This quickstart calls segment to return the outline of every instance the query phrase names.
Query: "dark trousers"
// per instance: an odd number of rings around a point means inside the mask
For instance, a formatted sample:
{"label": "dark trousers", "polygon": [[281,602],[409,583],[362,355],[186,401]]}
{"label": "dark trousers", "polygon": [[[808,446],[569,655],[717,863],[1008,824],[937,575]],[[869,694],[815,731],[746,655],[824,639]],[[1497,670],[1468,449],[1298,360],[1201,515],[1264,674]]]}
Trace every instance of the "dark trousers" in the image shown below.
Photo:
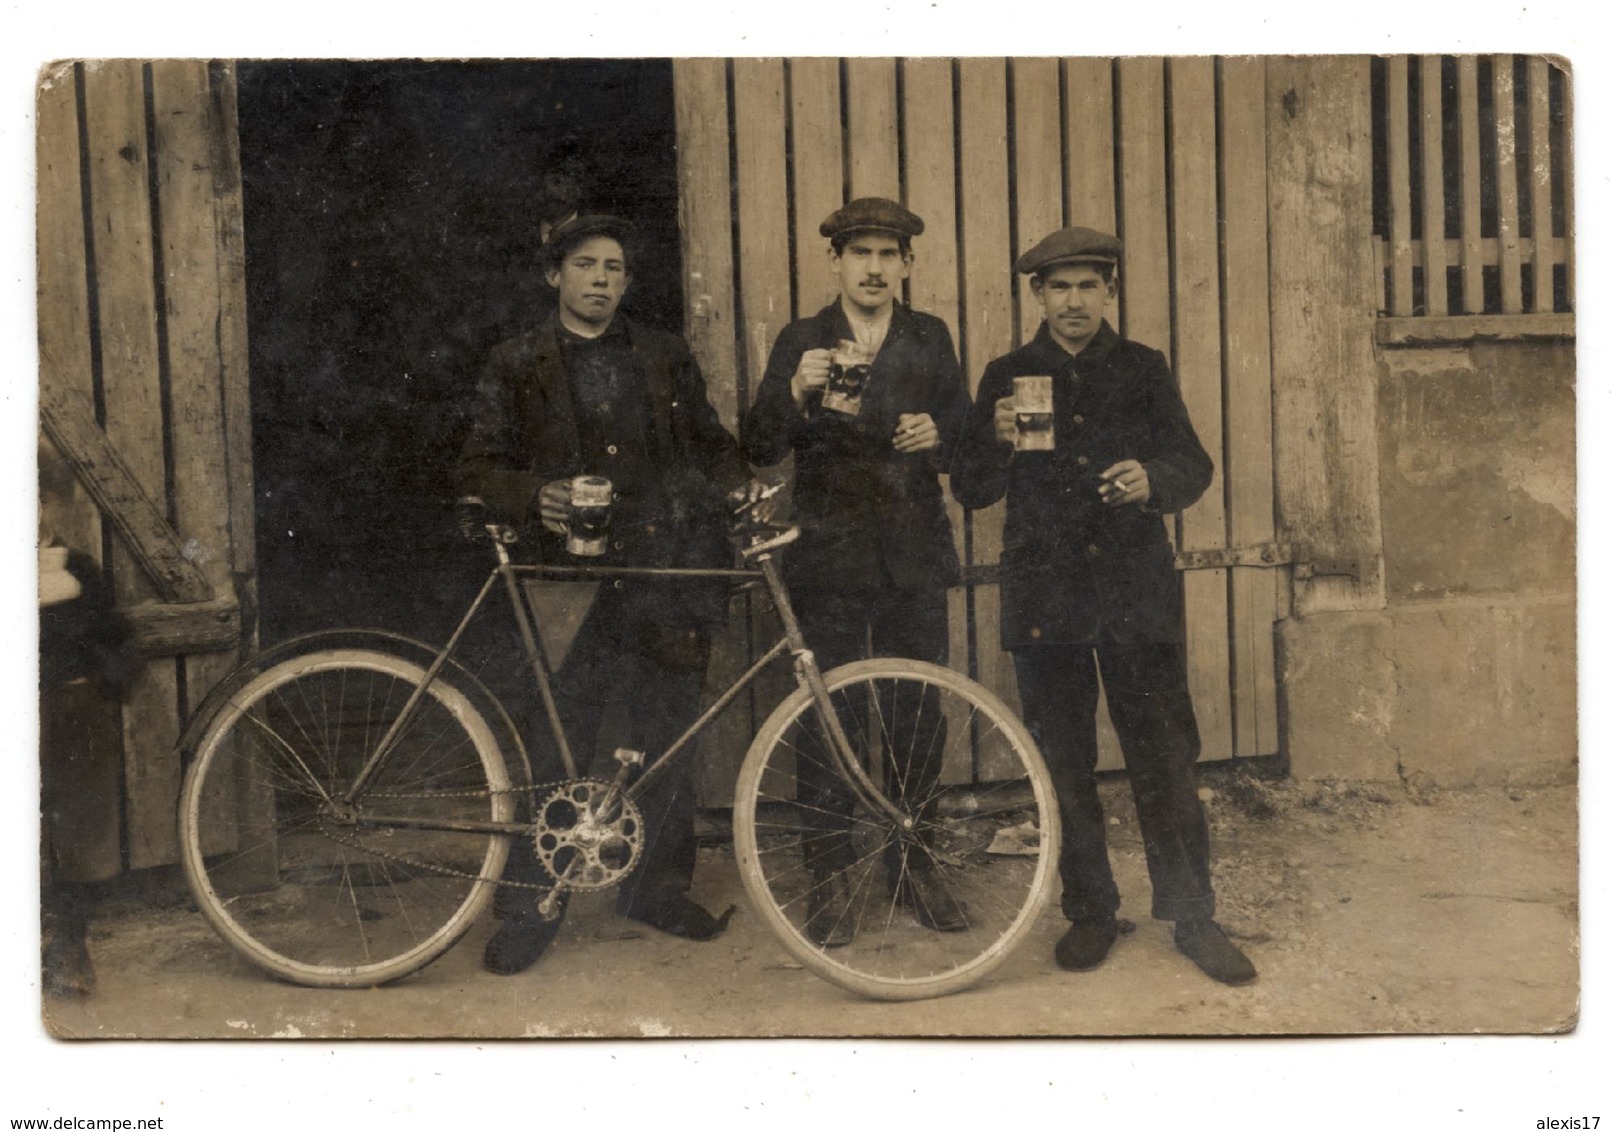
{"label": "dark trousers", "polygon": [[[654,759],[674,741],[699,715],[701,688],[710,654],[707,629],[652,615],[642,602],[623,600],[621,592],[605,587],[583,623],[562,668],[554,676],[554,691],[566,737],[581,773],[608,780],[617,772],[613,749],[594,753],[610,705],[621,704],[631,720],[625,745]],[[645,825],[641,861],[618,890],[618,906],[623,910],[654,906],[690,890],[696,855],[693,761],[685,751],[637,800]],[[538,703],[528,713],[528,733],[534,753],[534,774],[538,782],[558,780],[564,773],[546,716]],[[514,843],[504,877],[539,884],[550,879],[524,837]],[[537,895],[530,890],[499,888],[496,910],[504,918],[532,906]]]}
{"label": "dark trousers", "polygon": [[[874,656],[911,658],[944,665],[948,657],[949,636],[947,596],[944,588],[883,586],[854,591],[826,592],[803,590],[793,596],[804,639],[824,674],[841,665]],[[846,698],[847,732],[864,761],[874,747],[884,751],[883,786],[897,803],[923,817],[933,815],[947,728],[935,696],[897,696],[887,686],[873,693],[859,688]],[[848,830],[853,800],[831,760],[826,736],[816,736],[816,752],[802,748],[797,754],[797,794],[809,832],[805,844],[806,863],[818,872],[847,866],[855,858]],[[898,868],[899,853],[892,851],[891,868]]]}
{"label": "dark trousers", "polygon": [[1013,651],[1026,722],[1046,758],[1056,788],[1063,835],[1060,865],[1064,917],[1074,922],[1113,915],[1121,904],[1107,854],[1103,811],[1096,785],[1098,669],[1113,726],[1118,734],[1138,814],[1153,893],[1152,916],[1177,921],[1212,917],[1214,910],[1206,819],[1196,789],[1193,766],[1200,753],[1200,739],[1188,688],[1183,647],[1177,644],[1104,645],[1033,645]]}

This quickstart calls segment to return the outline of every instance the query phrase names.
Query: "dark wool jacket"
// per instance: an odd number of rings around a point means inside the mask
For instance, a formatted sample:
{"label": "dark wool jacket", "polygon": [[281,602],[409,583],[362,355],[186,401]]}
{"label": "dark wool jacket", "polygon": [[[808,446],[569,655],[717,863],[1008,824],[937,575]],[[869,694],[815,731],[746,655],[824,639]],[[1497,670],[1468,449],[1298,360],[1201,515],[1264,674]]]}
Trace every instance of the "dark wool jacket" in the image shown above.
{"label": "dark wool jacket", "polygon": [[[647,486],[636,497],[620,496],[611,509],[611,550],[594,564],[727,567],[733,563],[724,495],[748,481],[748,466],[709,401],[700,368],[682,338],[638,324],[617,313],[627,337],[635,370],[647,391],[648,419],[642,425],[652,467],[631,469],[631,478]],[[494,347],[479,383],[459,467],[458,490],[481,497],[495,517],[524,526],[523,537],[544,562],[576,562],[564,551],[563,540],[536,522],[536,495],[544,483],[581,474],[611,475],[609,467],[585,467],[569,377],[565,372],[556,316],[550,316],[538,330]],[[653,589],[676,592],[701,622],[722,622],[726,618],[725,581],[657,584]]]}
{"label": "dark wool jacket", "polygon": [[[1181,590],[1162,516],[1194,504],[1213,480],[1213,463],[1198,440],[1167,361],[1158,351],[1120,337],[1104,322],[1089,345],[1072,357],[1054,341],[1044,323],[1031,343],[990,363],[982,377],[951,489],[965,507],[982,508],[1007,499],[1002,558],[1001,646],[1010,649],[1036,643],[1077,643],[1110,640],[1119,643],[1172,642],[1181,640]],[[1016,453],[996,438],[993,419],[996,400],[1011,394],[1015,375],[1052,375],[1055,451]],[[1137,459],[1147,470],[1152,496],[1148,504],[1107,507],[1099,498],[1100,472],[1123,459]]]}
{"label": "dark wool jacket", "polygon": [[[746,453],[758,465],[777,464],[792,452],[795,457],[794,505],[802,536],[782,559],[792,589],[845,591],[885,584],[949,587],[960,580],[959,561],[939,479],[955,461],[969,400],[948,328],[941,319],[896,304],[885,339],[869,373],[860,414],[853,418],[826,410],[809,401],[804,413],[794,404],[789,385],[801,356],[810,349],[831,349],[837,341],[855,337],[837,299],[814,316],[789,323],[776,340],[743,433]],[[897,453],[891,440],[902,413],[929,413],[939,430],[939,449],[909,454]]]}

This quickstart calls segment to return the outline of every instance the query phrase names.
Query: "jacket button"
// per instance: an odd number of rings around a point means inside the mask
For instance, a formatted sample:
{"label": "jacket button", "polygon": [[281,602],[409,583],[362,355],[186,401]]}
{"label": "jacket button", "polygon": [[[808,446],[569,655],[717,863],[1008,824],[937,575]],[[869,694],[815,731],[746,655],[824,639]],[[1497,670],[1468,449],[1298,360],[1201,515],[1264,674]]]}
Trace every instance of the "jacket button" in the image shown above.
{"label": "jacket button", "polygon": [[606,450],[609,455],[614,456],[618,454],[618,450],[617,445],[608,445]]}
{"label": "jacket button", "polygon": [[613,589],[619,590],[623,588],[623,580],[618,578],[613,581]]}
{"label": "jacket button", "polygon": [[1087,557],[1092,558],[1098,557],[1101,553],[1101,549],[1098,545],[1093,543],[1086,547],[1086,553]]}
{"label": "jacket button", "polygon": [[613,548],[618,551],[623,549],[623,543],[619,540],[613,541]]}
{"label": "jacket button", "polygon": [[1073,423],[1078,424],[1083,424],[1085,419],[1083,415],[1075,414],[1072,418]]}
{"label": "jacket button", "polygon": [[1075,460],[1078,465],[1083,467],[1089,465],[1089,459],[1084,456],[1080,456]]}

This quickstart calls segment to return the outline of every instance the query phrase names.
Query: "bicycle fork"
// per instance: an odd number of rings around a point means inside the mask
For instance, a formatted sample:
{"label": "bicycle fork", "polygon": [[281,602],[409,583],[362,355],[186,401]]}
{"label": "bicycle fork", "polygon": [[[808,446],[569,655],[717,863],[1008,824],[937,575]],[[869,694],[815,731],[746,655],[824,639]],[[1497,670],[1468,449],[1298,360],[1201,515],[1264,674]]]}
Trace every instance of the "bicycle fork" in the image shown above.
{"label": "bicycle fork", "polygon": [[829,738],[830,749],[852,792],[864,806],[884,812],[903,832],[915,829],[917,819],[894,804],[873,782],[862,765],[832,703],[823,675],[813,653],[806,645],[775,559],[768,553],[760,557],[759,563],[783,626],[797,679],[810,691],[818,718]]}

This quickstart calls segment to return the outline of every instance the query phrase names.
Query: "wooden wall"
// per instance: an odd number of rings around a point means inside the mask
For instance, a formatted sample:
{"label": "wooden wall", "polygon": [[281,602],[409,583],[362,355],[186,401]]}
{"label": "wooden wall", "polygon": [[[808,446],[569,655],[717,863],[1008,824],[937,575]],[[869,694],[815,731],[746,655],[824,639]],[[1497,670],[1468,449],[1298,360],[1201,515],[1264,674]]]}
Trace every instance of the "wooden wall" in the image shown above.
{"label": "wooden wall", "polygon": [[40,387],[43,434],[77,472],[70,498],[52,501],[49,520],[58,539],[95,560],[132,623],[148,663],[124,704],[105,712],[105,726],[86,716],[62,740],[116,761],[93,771],[97,783],[122,783],[94,829],[79,830],[80,857],[68,870],[83,878],[175,861],[174,816],[181,769],[173,748],[183,719],[234,660],[252,630],[254,549],[245,327],[244,263],[233,69],[203,61],[61,63],[41,76],[38,94]]}
{"label": "wooden wall", "polygon": [[[1173,531],[1179,551],[1215,551],[1266,545],[1275,539],[1272,491],[1270,292],[1266,200],[1266,63],[1257,59],[969,59],[679,59],[675,69],[689,335],[725,420],[735,427],[758,381],[772,342],[786,321],[816,311],[835,294],[818,222],[847,199],[873,194],[898,199],[925,218],[907,298],[949,322],[971,387],[990,360],[1034,336],[1040,318],[1026,284],[1010,267],[1019,251],[1064,224],[1081,224],[1115,231],[1125,242],[1118,330],[1170,355],[1198,432],[1217,463],[1215,484]],[[1277,751],[1272,625],[1277,608],[1277,572],[1266,564],[1231,566],[1225,554],[1197,558],[1206,568],[1183,569],[1191,676],[1207,759]],[[1015,701],[1011,660],[998,647],[999,598],[989,570],[1000,558],[1002,507],[952,515],[971,583],[953,593],[953,664]],[[705,796],[724,797],[743,744],[712,743]],[[759,701],[734,730],[753,726],[768,705]],[[1119,765],[1108,734],[1104,765]]]}

